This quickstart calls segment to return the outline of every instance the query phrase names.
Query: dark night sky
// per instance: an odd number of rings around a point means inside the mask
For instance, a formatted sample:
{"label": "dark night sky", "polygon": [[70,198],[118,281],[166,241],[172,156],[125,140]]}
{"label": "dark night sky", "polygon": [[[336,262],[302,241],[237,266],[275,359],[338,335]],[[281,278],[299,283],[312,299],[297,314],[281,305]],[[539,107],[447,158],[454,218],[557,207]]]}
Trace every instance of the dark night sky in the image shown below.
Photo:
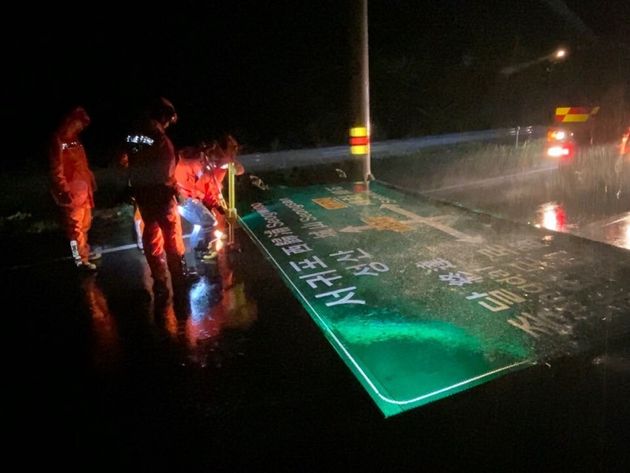
{"label": "dark night sky", "polygon": [[[58,109],[68,102],[78,101],[86,105],[94,118],[87,138],[104,149],[124,131],[126,122],[141,100],[158,93],[174,101],[181,120],[172,132],[177,144],[186,144],[228,129],[238,135],[252,150],[269,148],[276,138],[279,147],[311,146],[313,142],[341,144],[344,140],[349,103],[351,50],[348,37],[353,26],[349,0],[285,1],[232,0],[228,1],[173,1],[163,10],[152,4],[80,3],[65,2],[49,13],[25,11],[10,19],[21,34],[9,36],[5,27],[1,38],[9,66],[3,69],[9,80],[2,93],[3,108],[11,116],[9,132],[19,137],[27,127],[29,135],[45,135]],[[591,30],[595,36],[630,42],[630,2],[626,0],[527,0],[495,2],[484,0],[443,0],[437,1],[369,0],[371,66],[382,57],[409,57],[426,65],[426,80],[440,86],[440,70],[466,60],[484,67],[508,60],[516,42],[533,55],[543,55],[562,42],[571,46],[584,41]],[[583,21],[586,31],[574,18],[556,8],[564,3]],[[444,98],[437,95],[425,97],[437,107]],[[374,84],[384,86],[377,80],[372,85],[372,96],[379,96]],[[338,132],[324,132],[326,126],[339,128]]]}

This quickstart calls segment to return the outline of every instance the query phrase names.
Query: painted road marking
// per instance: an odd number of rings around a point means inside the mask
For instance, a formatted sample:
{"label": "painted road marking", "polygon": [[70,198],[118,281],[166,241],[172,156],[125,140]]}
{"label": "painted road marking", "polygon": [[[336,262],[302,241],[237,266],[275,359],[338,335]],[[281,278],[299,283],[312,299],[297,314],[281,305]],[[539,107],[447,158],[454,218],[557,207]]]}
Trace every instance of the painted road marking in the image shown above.
{"label": "painted road marking", "polygon": [[[408,220],[398,221],[391,219],[394,223],[398,224],[399,228],[394,228],[393,231],[403,231],[415,225],[425,225],[449,235],[455,237],[458,241],[472,243],[482,243],[484,238],[478,235],[472,236],[456,229],[443,222],[452,220],[452,216],[444,215],[429,217],[423,217],[393,204],[382,204],[379,208],[391,211],[408,218]],[[372,222],[366,221],[369,225],[357,226],[350,225],[338,230],[343,233],[358,233],[370,230],[392,230],[391,225],[387,225],[388,222],[382,225],[378,225],[382,220],[374,218]]]}
{"label": "painted road marking", "polygon": [[[48,260],[38,261],[40,262],[20,265],[16,265],[5,268],[0,268],[0,270],[7,270],[11,271],[13,270],[28,269],[44,265],[56,263],[71,260],[74,258],[71,256],[65,256],[67,257],[52,258]],[[125,251],[132,249],[137,249],[137,244],[134,243],[130,244],[124,245],[108,248],[104,248],[100,250],[100,254],[107,254],[120,252]],[[188,239],[190,237],[190,233],[183,236],[184,239]]]}

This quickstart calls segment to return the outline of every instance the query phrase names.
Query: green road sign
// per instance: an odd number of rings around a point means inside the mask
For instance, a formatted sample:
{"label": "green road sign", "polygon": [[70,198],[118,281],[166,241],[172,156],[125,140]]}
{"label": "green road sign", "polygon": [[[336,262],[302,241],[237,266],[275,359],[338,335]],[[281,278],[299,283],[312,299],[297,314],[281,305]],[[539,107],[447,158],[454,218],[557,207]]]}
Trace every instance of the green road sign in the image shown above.
{"label": "green road sign", "polygon": [[516,224],[402,192],[373,182],[369,194],[353,192],[351,186],[338,185],[272,189],[258,195],[260,200],[240,203],[241,223],[281,273],[319,327],[387,417],[459,392],[507,373],[550,358],[589,349],[609,337],[630,333],[630,253],[565,235]]}

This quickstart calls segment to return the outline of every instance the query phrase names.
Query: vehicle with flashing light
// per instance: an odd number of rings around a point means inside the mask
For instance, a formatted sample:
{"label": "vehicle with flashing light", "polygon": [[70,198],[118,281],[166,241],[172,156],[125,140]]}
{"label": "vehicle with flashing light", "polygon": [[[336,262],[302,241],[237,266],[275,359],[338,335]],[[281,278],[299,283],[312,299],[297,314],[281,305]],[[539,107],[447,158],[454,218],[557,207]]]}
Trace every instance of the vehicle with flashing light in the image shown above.
{"label": "vehicle with flashing light", "polygon": [[577,171],[577,167],[584,153],[594,142],[594,118],[600,107],[557,107],[555,111],[554,124],[548,128],[546,137],[545,156],[555,161],[561,173],[572,173]]}
{"label": "vehicle with flashing light", "polygon": [[610,117],[602,116],[599,107],[581,106],[579,107],[559,107],[555,109],[554,124],[548,128],[544,151],[546,159],[554,161],[557,165],[558,175],[562,184],[571,189],[578,187],[592,189],[619,196],[622,189],[627,188],[629,184],[628,157],[628,127],[623,128],[623,137],[618,133],[619,123]]}

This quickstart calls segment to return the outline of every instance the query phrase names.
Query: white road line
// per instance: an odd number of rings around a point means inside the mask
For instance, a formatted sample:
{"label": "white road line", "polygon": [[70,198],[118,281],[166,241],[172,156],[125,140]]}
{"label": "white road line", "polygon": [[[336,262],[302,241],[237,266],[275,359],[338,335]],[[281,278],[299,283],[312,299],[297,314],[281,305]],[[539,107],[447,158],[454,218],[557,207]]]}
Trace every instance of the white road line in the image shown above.
{"label": "white road line", "polygon": [[[67,257],[62,257],[45,260],[35,263],[26,264],[22,265],[16,265],[5,268],[0,268],[0,271],[9,270],[7,271],[22,269],[27,269],[47,264],[55,263],[63,261],[72,260],[72,256],[65,256]],[[137,248],[137,244],[134,243],[130,244],[114,247],[101,249],[100,252],[102,254],[107,254],[119,252]],[[190,233],[183,236],[184,239],[188,239],[190,237]]]}

